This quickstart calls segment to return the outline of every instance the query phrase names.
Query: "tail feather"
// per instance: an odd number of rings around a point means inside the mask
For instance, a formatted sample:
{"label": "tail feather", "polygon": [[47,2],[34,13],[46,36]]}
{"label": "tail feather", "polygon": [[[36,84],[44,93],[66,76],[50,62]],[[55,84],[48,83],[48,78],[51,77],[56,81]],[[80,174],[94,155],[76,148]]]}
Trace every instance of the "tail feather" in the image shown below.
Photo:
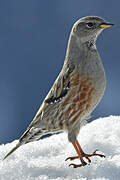
{"label": "tail feather", "polygon": [[22,145],[30,142],[35,141],[39,139],[40,139],[41,136],[47,133],[47,131],[42,131],[41,129],[37,129],[37,130],[33,128],[32,130],[28,129],[26,130],[24,134],[23,134],[19,140],[19,141],[16,145],[11,151],[7,153],[5,157],[2,159],[4,160],[10,155],[18,148]]}
{"label": "tail feather", "polygon": [[29,143],[30,142],[38,140],[44,135],[50,133],[50,131],[46,129],[42,129],[31,127],[33,128],[28,128],[24,133],[19,140],[19,141],[13,149],[9,152],[8,151],[8,155],[7,153],[6,155],[3,160],[4,160],[10,155],[18,148],[22,145],[25,144]]}
{"label": "tail feather", "polygon": [[21,144],[19,141],[17,145],[16,143],[16,145],[11,151],[7,153],[5,157],[2,159],[4,160],[11,154],[18,148],[22,145]]}

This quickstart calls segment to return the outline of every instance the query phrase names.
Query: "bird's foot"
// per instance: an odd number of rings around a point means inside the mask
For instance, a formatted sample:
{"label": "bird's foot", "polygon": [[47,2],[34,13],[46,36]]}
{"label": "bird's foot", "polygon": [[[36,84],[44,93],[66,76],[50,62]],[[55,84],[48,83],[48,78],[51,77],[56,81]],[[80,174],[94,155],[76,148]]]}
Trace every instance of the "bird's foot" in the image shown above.
{"label": "bird's foot", "polygon": [[[105,155],[97,153],[95,153],[99,150],[95,150],[92,154],[87,154],[83,152],[81,152],[82,162],[83,163],[78,165],[74,164],[70,164],[69,166],[73,166],[74,168],[81,167],[87,165],[87,163],[82,159],[85,158],[87,159],[89,164],[91,163],[91,161],[90,157],[94,156],[98,156],[102,158],[105,158]],[[81,158],[78,156],[72,156],[74,157],[69,157],[64,161],[71,160],[72,161],[73,160]]]}
{"label": "bird's foot", "polygon": [[77,139],[74,144],[73,142],[73,145],[78,155],[73,157],[69,157],[64,161],[71,160],[80,159],[81,163],[82,164],[75,165],[77,164],[71,164],[68,166],[73,166],[75,168],[80,167],[82,167],[88,164],[84,161],[84,158],[87,159],[89,165],[91,162],[91,161],[90,157],[94,156],[98,156],[102,158],[104,157],[105,159],[105,155],[97,153],[98,150],[95,150],[93,153],[89,154],[84,153],[84,152],[81,147]]}

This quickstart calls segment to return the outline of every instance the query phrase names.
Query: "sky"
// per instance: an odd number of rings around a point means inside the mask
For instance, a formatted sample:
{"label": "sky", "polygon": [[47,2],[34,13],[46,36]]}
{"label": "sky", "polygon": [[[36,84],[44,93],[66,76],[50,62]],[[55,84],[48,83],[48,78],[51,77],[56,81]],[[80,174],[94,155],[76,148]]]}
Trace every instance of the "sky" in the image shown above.
{"label": "sky", "polygon": [[[3,161],[2,160],[6,153],[12,148],[13,148],[18,141],[16,140],[11,143],[8,143],[4,145],[0,145],[0,180],[32,180],[119,180],[120,178],[120,127],[120,116],[111,116],[104,118],[100,118],[88,124],[82,128],[78,137],[78,140],[85,153],[91,153],[97,149],[99,149],[98,153],[100,153],[106,156],[105,158],[95,157],[91,157],[91,164],[75,169],[71,165],[69,168],[70,163],[80,164],[80,160],[68,161],[65,161],[66,158],[72,156],[76,155],[75,149],[73,148],[72,144],[68,142],[66,133],[57,134],[48,138],[40,140],[37,142],[32,142],[22,146],[16,150],[13,154]],[[89,136],[87,135],[89,131]]]}
{"label": "sky", "polygon": [[119,81],[120,73],[120,52],[119,48],[120,34],[120,10],[119,12],[120,2],[111,0],[108,2],[103,0],[99,1],[93,0],[62,0],[58,1],[54,0],[9,0],[1,0],[0,3],[0,124],[0,144],[10,142],[20,137],[32,120],[38,109],[48,92],[61,69],[64,61],[69,34],[75,21],[84,16],[91,15],[95,15],[100,16],[105,19],[105,20],[115,24],[115,26],[104,31],[98,38],[97,45],[105,70],[107,79],[107,86],[105,94],[102,100],[96,109],[92,114],[92,120],[97,119],[95,118],[111,115],[119,115],[120,99],[119,100],[120,85]]}

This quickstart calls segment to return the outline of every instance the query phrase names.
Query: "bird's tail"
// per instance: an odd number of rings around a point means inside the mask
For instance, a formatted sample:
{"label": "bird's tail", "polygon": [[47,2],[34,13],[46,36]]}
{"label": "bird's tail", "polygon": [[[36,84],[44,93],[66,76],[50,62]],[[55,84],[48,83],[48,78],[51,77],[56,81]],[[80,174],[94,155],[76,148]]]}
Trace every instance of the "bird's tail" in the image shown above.
{"label": "bird's tail", "polygon": [[14,148],[9,152],[8,152],[4,158],[2,159],[4,160],[11,154],[18,148],[22,145],[21,144],[19,141]]}
{"label": "bird's tail", "polygon": [[2,159],[4,160],[10,155],[18,148],[22,145],[33,141],[39,140],[41,136],[47,133],[49,131],[45,130],[47,131],[44,131],[40,129],[35,130],[34,128],[32,129],[27,129],[24,133],[19,140],[19,141],[16,145],[11,151],[7,153],[5,157]]}
{"label": "bird's tail", "polygon": [[6,156],[2,159],[4,160],[18,148],[22,145],[33,141],[39,140],[41,137],[42,136],[49,133],[50,131],[46,129],[34,128],[34,126],[30,127],[29,127],[20,138],[19,141],[13,149],[9,152],[8,151],[8,155],[7,153]]}

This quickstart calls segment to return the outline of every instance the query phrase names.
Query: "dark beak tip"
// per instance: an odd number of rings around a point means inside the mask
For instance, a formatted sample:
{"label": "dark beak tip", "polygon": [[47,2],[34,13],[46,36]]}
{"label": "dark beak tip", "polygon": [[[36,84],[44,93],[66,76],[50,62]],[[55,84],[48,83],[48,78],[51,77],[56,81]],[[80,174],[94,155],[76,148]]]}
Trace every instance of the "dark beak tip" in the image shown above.
{"label": "dark beak tip", "polygon": [[114,26],[115,24],[110,23],[109,25]]}
{"label": "dark beak tip", "polygon": [[101,24],[106,25],[111,25],[111,26],[115,25],[115,24],[107,22],[104,22]]}

